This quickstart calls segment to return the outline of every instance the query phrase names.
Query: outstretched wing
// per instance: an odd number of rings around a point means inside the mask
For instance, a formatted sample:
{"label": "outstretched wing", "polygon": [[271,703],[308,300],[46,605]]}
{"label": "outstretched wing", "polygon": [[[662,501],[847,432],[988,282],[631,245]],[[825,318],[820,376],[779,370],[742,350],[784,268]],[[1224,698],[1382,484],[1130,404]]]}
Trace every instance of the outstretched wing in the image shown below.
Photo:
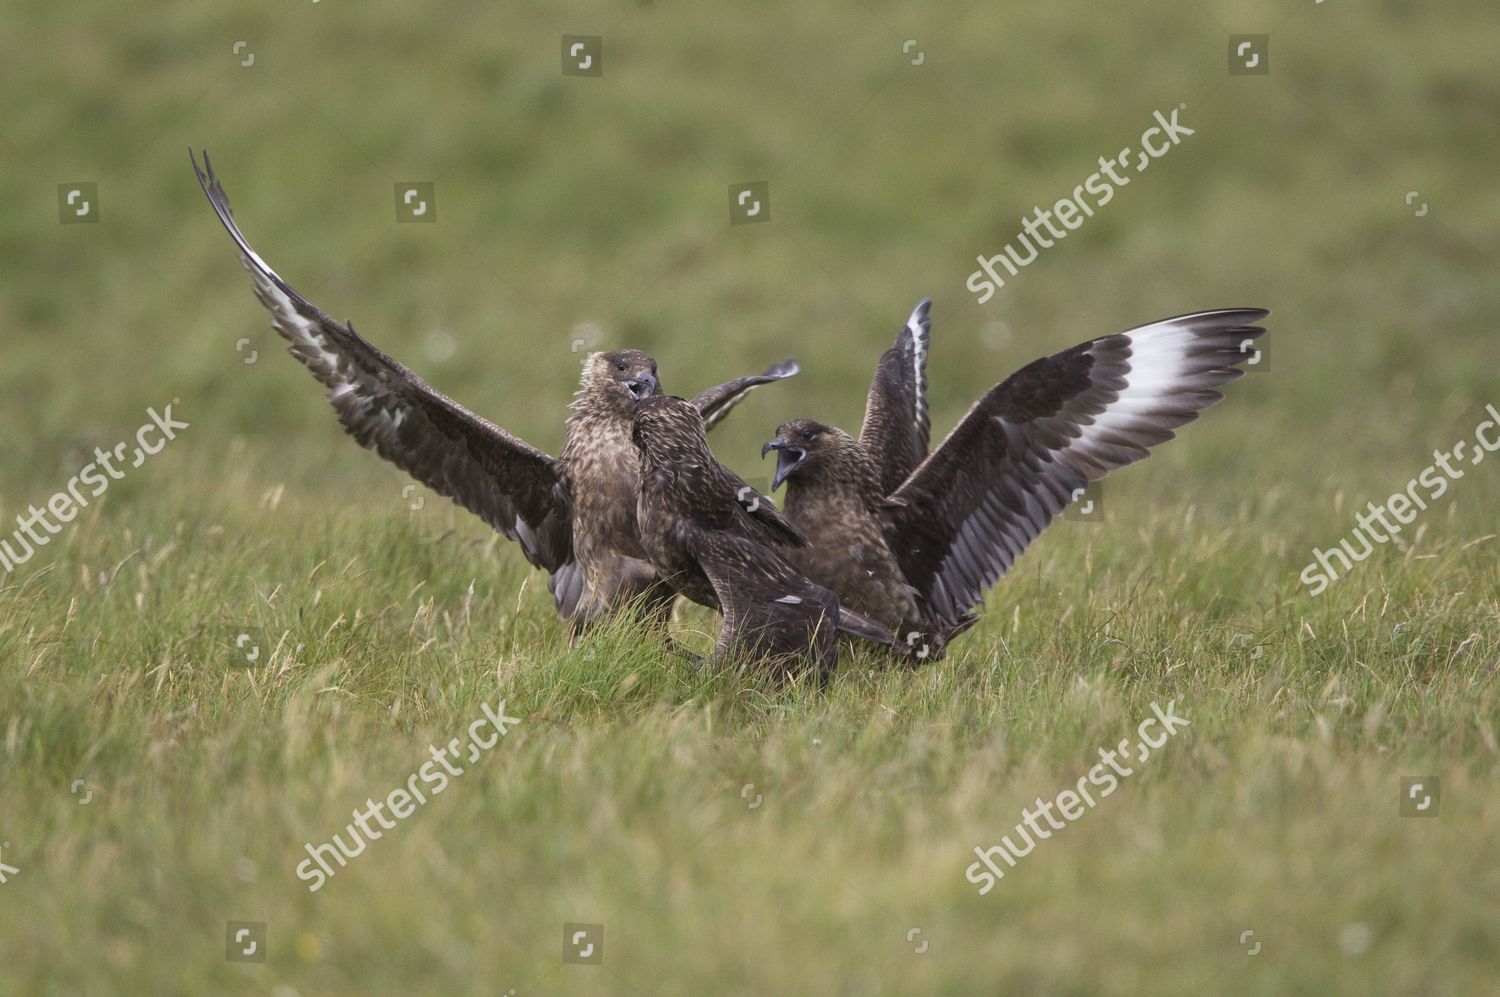
{"label": "outstretched wing", "polygon": [[346,431],[360,443],[475,514],[510,539],[519,541],[530,563],[552,572],[571,560],[571,502],[559,462],[452,401],[362,338],[350,324],[337,322],[301,296],[252,249],[234,221],[227,197],[205,152],[203,170],[189,151],[196,175],[219,218],[237,244],[259,300],[271,312],[274,329],[291,344],[290,351],[328,390],[328,397]]}
{"label": "outstretched wing", "polygon": [[926,365],[930,344],[930,299],[923,299],[913,310],[892,346],[881,356],[869,391],[865,416],[859,438],[861,443],[879,462],[883,495],[893,494],[926,456],[930,438],[930,419],[928,415]]}
{"label": "outstretched wing", "polygon": [[1141,458],[1222,396],[1214,389],[1243,376],[1235,365],[1249,358],[1253,341],[1265,331],[1254,324],[1269,314],[1260,309],[1232,309],[1184,315],[1088,342],[1030,364],[984,395],[940,446],[891,497],[890,526],[893,544],[906,576],[938,618],[956,625],[1045,527],[1091,481]]}
{"label": "outstretched wing", "polygon": [[761,385],[792,377],[801,372],[796,360],[789,359],[782,363],[770,365],[763,374],[740,377],[716,386],[705,389],[692,399],[692,403],[699,411],[704,421],[705,431],[710,430],[720,421],[752,390]]}

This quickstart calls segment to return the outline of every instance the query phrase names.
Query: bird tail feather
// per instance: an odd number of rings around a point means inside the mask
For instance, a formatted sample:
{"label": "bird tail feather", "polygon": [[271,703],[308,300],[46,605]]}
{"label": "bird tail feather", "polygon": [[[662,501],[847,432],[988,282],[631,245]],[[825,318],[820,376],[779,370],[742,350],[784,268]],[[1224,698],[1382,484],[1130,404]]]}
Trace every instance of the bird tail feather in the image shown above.
{"label": "bird tail feather", "polygon": [[869,618],[845,607],[839,606],[838,633],[889,646],[894,643],[894,637],[888,628]]}

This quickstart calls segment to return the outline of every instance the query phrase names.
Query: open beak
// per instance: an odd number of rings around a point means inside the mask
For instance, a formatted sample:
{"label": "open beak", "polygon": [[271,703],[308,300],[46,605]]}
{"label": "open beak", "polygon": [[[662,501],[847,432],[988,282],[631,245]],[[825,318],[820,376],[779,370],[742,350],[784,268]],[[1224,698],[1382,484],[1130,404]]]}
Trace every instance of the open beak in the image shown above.
{"label": "open beak", "polygon": [[778,451],[777,468],[770,487],[773,492],[778,489],[795,468],[806,458],[807,452],[801,448],[791,445],[780,437],[764,444],[762,450],[762,458],[773,450]]}
{"label": "open beak", "polygon": [[659,392],[659,383],[655,375],[649,372],[645,372],[632,379],[624,382],[633,399],[637,401],[654,395]]}

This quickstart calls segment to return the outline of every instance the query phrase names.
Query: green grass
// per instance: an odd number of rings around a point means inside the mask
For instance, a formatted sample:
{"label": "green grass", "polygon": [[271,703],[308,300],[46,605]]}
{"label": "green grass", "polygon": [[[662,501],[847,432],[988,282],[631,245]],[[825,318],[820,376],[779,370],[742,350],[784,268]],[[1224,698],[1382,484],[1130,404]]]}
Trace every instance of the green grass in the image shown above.
{"label": "green grass", "polygon": [[[59,5],[19,0],[0,10],[0,427],[0,522],[12,523],[170,400],[189,427],[0,584],[0,861],[21,870],[0,887],[0,994],[918,994],[1482,993],[1496,980],[1500,598],[1494,461],[1474,466],[1414,526],[1315,599],[1296,580],[1313,551],[1346,537],[1363,503],[1395,493],[1499,404],[1491,6],[1178,3],[1134,11],[979,5],[537,5],[285,4],[239,12],[199,3]],[[758,445],[792,415],[857,426],[872,364],[915,299],[936,298],[931,388],[940,433],[992,382],[1040,354],[1164,315],[1229,304],[1272,307],[1269,365],[1144,464],[1107,481],[1105,523],[1059,522],[1027,553],[948,660],[917,672],[885,671],[855,654],[824,691],[706,672],[623,627],[570,647],[544,586],[509,543],[343,439],[316,386],[282,351],[187,167],[185,146],[208,147],[250,240],[297,287],[474,409],[556,453],[586,322],[609,344],[650,349],[678,393],[794,354],[805,373],[752,396],[712,438],[726,463],[763,481]],[[982,307],[962,287],[978,253],[997,253],[1032,207],[1061,198],[1164,108],[1199,131]],[[1136,774],[980,897],[963,870],[1039,797],[1052,798],[1168,700],[1192,723]],[[521,722],[470,770],[313,894],[294,874],[305,844],[331,838],[500,699]],[[1226,34],[1273,32],[1271,77],[1225,77]],[[603,78],[559,77],[560,34],[605,36]],[[437,183],[438,224],[395,225],[392,191],[404,179]],[[727,185],[769,179],[772,222],[729,226]],[[57,185],[98,182],[102,223],[58,226]],[[603,966],[561,964],[564,922],[605,924]],[[268,922],[265,964],[225,961],[226,922]],[[1441,776],[1437,819],[1400,816],[1400,778]],[[675,623],[685,641],[706,648],[717,621],[689,605]],[[239,632],[263,648],[256,667],[236,667]]]}

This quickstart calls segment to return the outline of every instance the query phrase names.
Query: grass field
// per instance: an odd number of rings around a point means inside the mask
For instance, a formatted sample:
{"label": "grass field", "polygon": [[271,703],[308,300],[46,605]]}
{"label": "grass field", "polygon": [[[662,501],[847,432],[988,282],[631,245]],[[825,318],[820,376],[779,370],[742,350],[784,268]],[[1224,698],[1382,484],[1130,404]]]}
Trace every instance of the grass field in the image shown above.
{"label": "grass field", "polygon": [[[1495,994],[1499,977],[1500,539],[1495,538],[1500,456],[1473,465],[1396,537],[1316,596],[1299,577],[1314,556],[1480,426],[1500,397],[1494,4],[1176,2],[1128,9],[1065,5],[472,3],[64,4],[12,0],[0,10],[0,541],[106,449],[171,407],[182,428],[0,581],[0,995],[195,994],[1406,994]],[[301,291],[475,410],[556,454],[582,350],[629,344],[657,355],[667,389],[680,393],[795,355],[805,373],[752,396],[712,437],[726,463],[764,484],[759,448],[782,419],[803,415],[857,428],[873,363],[918,297],[936,300],[930,393],[939,434],[988,386],[1035,356],[1166,315],[1228,305],[1272,308],[1264,363],[1176,441],[1105,483],[1102,520],[1057,522],[990,596],[983,623],[941,663],[910,673],[849,656],[826,691],[705,673],[624,627],[570,645],[539,576],[503,538],[343,438],[316,384],[283,351],[189,169],[186,146],[208,148],[255,247]],[[1035,205],[1051,205],[1171,108],[1196,131],[981,306],[965,284],[978,256],[999,253]],[[1052,799],[1168,702],[1190,725],[981,895],[964,871],[1040,798]],[[447,787],[311,893],[298,864],[499,702],[518,722]],[[1267,33],[1270,75],[1227,73],[1228,35]],[[562,35],[602,36],[600,77],[561,74]],[[732,184],[767,182],[770,221],[731,225]],[[398,223],[395,207],[407,182],[433,183],[435,223]],[[567,924],[602,925],[602,964],[564,962]],[[686,605],[675,623],[686,642],[707,647],[717,620]],[[261,962],[230,960],[234,921],[251,924]]]}

